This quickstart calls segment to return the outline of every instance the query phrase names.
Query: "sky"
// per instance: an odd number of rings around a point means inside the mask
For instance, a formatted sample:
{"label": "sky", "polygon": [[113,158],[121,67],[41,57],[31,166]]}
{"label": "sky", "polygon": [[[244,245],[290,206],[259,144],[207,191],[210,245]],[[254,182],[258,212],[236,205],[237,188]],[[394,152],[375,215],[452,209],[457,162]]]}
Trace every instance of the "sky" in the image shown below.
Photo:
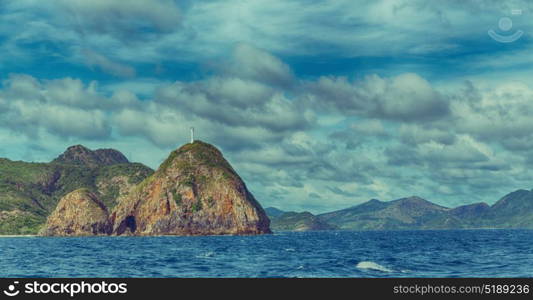
{"label": "sky", "polygon": [[194,126],[197,138],[219,147],[262,205],[297,211],[325,212],[357,205],[374,198],[386,201],[415,195],[448,207],[483,202],[491,204],[512,190],[533,188],[533,1],[474,0],[470,1],[374,0],[370,1],[258,0],[253,1],[91,0],[0,0],[0,157],[37,162],[50,161],[71,145],[82,144],[91,148],[116,148],[132,160],[157,168],[170,152],[189,141],[189,127]]}

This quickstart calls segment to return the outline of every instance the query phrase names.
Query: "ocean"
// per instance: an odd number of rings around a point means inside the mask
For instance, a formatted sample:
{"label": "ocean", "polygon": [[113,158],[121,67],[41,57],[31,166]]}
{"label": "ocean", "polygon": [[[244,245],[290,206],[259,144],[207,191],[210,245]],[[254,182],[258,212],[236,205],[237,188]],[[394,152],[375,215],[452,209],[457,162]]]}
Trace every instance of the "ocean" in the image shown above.
{"label": "ocean", "polygon": [[444,230],[439,231],[366,231],[282,232],[271,235],[252,236],[144,237],[95,237],[73,238],[32,237],[0,237],[0,277],[533,277],[533,230]]}

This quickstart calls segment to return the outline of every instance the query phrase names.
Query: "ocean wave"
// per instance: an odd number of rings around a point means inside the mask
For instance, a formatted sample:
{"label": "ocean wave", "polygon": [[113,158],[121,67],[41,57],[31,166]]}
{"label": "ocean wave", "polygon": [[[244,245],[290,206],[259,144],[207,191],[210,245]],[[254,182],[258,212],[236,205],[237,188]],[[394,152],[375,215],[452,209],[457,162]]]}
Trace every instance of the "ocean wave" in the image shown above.
{"label": "ocean wave", "polygon": [[197,258],[211,258],[215,256],[215,253],[210,251],[208,252],[203,253],[199,255],[194,256]]}
{"label": "ocean wave", "polygon": [[376,263],[371,261],[360,261],[356,266],[356,268],[366,270],[372,270],[390,273],[390,272],[394,272],[392,270]]}

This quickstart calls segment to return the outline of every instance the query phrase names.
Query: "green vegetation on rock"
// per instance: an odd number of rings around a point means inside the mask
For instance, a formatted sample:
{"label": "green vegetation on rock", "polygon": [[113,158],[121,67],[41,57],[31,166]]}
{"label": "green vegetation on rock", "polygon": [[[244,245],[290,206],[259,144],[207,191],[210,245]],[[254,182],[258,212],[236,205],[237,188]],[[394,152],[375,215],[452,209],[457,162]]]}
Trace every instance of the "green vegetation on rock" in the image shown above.
{"label": "green vegetation on rock", "polygon": [[223,156],[221,152],[213,146],[200,141],[187,144],[170,153],[155,173],[147,178],[136,187],[134,192],[123,198],[113,212],[113,234],[121,235],[125,234],[140,235],[195,235],[244,234],[257,234],[270,233],[269,220],[260,205],[246,187],[244,183]]}
{"label": "green vegetation on rock", "polygon": [[193,212],[197,212],[201,210],[202,208],[202,203],[200,199],[199,199],[193,204],[192,209]]}
{"label": "green vegetation on rock", "polygon": [[108,207],[113,207],[122,189],[127,190],[129,186],[133,186],[152,174],[153,170],[141,164],[124,162],[125,157],[116,150],[108,149],[92,151],[82,146],[72,146],[51,163],[31,163],[0,158],[0,214],[11,217],[0,218],[0,234],[36,234],[40,226],[46,221],[46,217],[54,210],[59,199],[71,192],[80,188],[85,188],[97,194]]}
{"label": "green vegetation on rock", "polygon": [[0,218],[0,235],[29,235],[36,234],[44,223],[46,218],[41,216],[37,216],[29,213],[20,213],[15,215],[3,218],[5,219]]}
{"label": "green vegetation on rock", "polygon": [[[183,174],[191,174],[195,172],[199,166],[203,166],[211,168],[215,168],[222,171],[222,176],[226,179],[234,179],[239,177],[231,166],[223,157],[220,151],[215,147],[207,143],[197,140],[193,143],[185,144],[178,149],[171,152],[167,159],[161,164],[157,172],[159,174],[165,174],[168,168],[172,166],[180,169]],[[189,184],[196,179],[195,178],[191,178],[192,180],[187,180],[184,182]],[[184,158],[184,154],[190,155],[188,159]],[[202,183],[202,178],[199,178],[199,183]]]}
{"label": "green vegetation on rock", "polygon": [[172,196],[174,201],[175,201],[176,205],[180,206],[182,203],[182,196],[178,191],[174,189],[172,192]]}

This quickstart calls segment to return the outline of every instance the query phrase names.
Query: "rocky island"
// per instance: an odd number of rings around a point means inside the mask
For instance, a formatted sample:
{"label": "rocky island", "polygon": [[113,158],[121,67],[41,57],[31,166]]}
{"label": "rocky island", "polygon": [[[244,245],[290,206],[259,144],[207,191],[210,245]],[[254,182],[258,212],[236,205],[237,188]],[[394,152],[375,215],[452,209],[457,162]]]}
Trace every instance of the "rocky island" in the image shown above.
{"label": "rocky island", "polygon": [[[255,199],[239,176],[225,159],[220,151],[212,145],[199,141],[187,144],[172,152],[155,173],[149,176],[116,199],[116,205],[111,209],[98,199],[97,195],[86,189],[75,190],[62,198],[39,234],[47,236],[124,235],[211,235],[234,234],[259,234],[270,233],[269,220],[261,206]],[[108,161],[97,156],[102,151],[86,155],[62,155],[59,159],[66,157],[77,162],[95,164]],[[113,157],[121,157],[113,152]]]}
{"label": "rocky island", "polygon": [[121,200],[110,216],[113,225],[113,234],[120,235],[124,234],[145,235],[208,235],[231,234],[259,234],[270,233],[269,220],[261,206],[255,199],[239,176],[224,158],[221,152],[212,145],[197,140],[191,144],[187,144],[172,152],[155,173],[139,184],[128,196]]}

